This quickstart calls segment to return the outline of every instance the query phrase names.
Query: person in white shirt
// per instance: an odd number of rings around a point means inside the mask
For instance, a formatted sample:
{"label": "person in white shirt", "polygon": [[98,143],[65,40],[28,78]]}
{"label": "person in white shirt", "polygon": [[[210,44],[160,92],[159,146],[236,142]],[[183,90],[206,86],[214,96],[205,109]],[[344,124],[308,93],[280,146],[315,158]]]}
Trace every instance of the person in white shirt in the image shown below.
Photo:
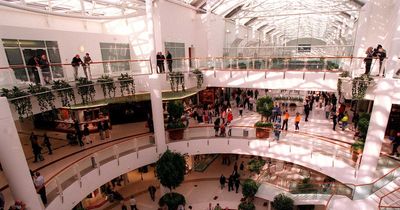
{"label": "person in white shirt", "polygon": [[45,185],[45,181],[43,176],[38,172],[36,172],[34,178],[34,183],[37,193],[40,194],[41,199],[44,205],[46,206],[47,204],[47,199]]}
{"label": "person in white shirt", "polygon": [[131,196],[130,200],[129,201],[131,209],[132,210],[138,210],[137,207],[136,202],[136,198],[135,200],[134,196]]}

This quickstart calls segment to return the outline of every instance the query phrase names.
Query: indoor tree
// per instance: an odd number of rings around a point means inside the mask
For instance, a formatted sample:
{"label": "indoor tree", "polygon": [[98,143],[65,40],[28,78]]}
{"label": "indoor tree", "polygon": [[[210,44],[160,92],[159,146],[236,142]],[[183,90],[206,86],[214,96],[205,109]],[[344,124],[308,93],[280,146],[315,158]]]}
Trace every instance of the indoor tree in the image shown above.
{"label": "indoor tree", "polygon": [[176,101],[172,101],[168,102],[167,108],[168,116],[168,122],[167,127],[169,135],[169,138],[173,140],[178,140],[183,139],[183,134],[185,126],[182,121],[181,119],[184,112],[184,107],[182,102],[178,100],[174,100]]}
{"label": "indoor tree", "polygon": [[276,210],[293,210],[294,208],[294,200],[282,193],[275,196],[273,201],[272,203],[272,207]]}
{"label": "indoor tree", "polygon": [[272,114],[272,111],[274,107],[274,104],[272,98],[268,96],[264,96],[264,97],[259,98],[256,103],[256,110],[261,116],[261,120],[255,123],[253,127],[256,127],[256,134],[257,138],[268,138],[270,133],[270,130],[266,128],[272,128],[273,124],[269,122],[266,122]]}
{"label": "indoor tree", "polygon": [[255,196],[257,192],[260,185],[255,181],[252,179],[247,179],[243,182],[242,187],[242,193],[244,197],[244,200],[248,202],[253,202]]}
{"label": "indoor tree", "polygon": [[157,177],[161,184],[169,189],[169,192],[162,196],[159,201],[159,205],[162,206],[167,205],[169,210],[176,210],[179,205],[185,205],[185,200],[184,196],[180,194],[175,192],[170,192],[174,189],[180,185],[184,180],[184,176],[186,168],[186,163],[183,155],[179,153],[172,152],[168,149],[160,158],[156,163],[156,167],[155,170]]}

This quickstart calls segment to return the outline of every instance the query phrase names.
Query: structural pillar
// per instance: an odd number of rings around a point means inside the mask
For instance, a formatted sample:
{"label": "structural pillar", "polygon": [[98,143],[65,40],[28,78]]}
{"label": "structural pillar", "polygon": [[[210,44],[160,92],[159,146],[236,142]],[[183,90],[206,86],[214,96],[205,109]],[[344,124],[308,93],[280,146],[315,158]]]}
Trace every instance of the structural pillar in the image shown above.
{"label": "structural pillar", "polygon": [[[392,27],[391,39],[390,43],[387,47],[386,45],[387,55],[385,75],[386,78],[400,77],[400,65],[399,66],[400,58],[400,2],[396,2],[393,15]],[[396,76],[397,71],[399,74],[397,75]]]}
{"label": "structural pillar", "polygon": [[29,210],[39,210],[44,209],[44,207],[40,200],[40,198],[35,189],[32,178],[31,178],[28,165],[22,147],[14,122],[8,102],[5,97],[0,97],[0,107],[2,107],[0,114],[0,131],[1,135],[0,140],[0,160],[9,186],[14,199],[22,201],[25,203]]}
{"label": "structural pillar", "polygon": [[156,68],[156,62],[155,43],[155,33],[154,29],[153,10],[153,1],[151,0],[145,0],[146,12],[146,23],[147,27],[148,39],[149,44],[148,47],[151,64],[153,70],[153,74],[157,73]]}
{"label": "structural pillar", "polygon": [[363,154],[360,165],[357,177],[357,183],[362,184],[369,183],[373,181],[375,173],[374,172],[376,169],[380,155],[381,150],[385,135],[385,131],[387,126],[390,113],[392,105],[391,93],[392,87],[384,81],[380,80],[377,86],[376,91],[374,91],[375,97],[370,119],[369,126],[364,148]]}

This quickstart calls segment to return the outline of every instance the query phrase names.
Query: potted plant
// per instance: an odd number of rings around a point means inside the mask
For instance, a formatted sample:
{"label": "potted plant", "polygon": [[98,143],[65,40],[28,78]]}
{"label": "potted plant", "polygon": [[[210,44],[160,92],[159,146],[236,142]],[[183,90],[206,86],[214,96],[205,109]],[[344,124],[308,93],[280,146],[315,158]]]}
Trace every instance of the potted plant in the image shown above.
{"label": "potted plant", "polygon": [[273,124],[271,123],[266,122],[272,114],[272,111],[274,107],[274,104],[272,98],[268,96],[264,96],[266,97],[259,98],[256,103],[256,110],[261,116],[261,120],[255,123],[254,127],[256,128],[256,137],[259,138],[268,138],[270,134]]}
{"label": "potted plant", "polygon": [[311,179],[309,178],[304,178],[296,187],[296,189],[291,193],[304,194],[308,194],[317,192],[317,190],[315,186],[311,183]]}
{"label": "potted plant", "polygon": [[62,106],[71,106],[71,102],[74,102],[74,104],[76,103],[75,98],[74,90],[73,90],[72,86],[65,81],[63,80],[57,80],[53,82],[52,89],[56,91],[58,96],[61,100]]}
{"label": "potted plant", "polygon": [[82,77],[78,79],[77,85],[78,93],[81,97],[83,105],[84,104],[88,104],[88,103],[93,101],[96,92],[95,90],[93,82],[84,77]]}
{"label": "potted plant", "polygon": [[294,200],[282,193],[275,196],[273,201],[272,203],[272,207],[276,210],[293,210],[294,208]]}
{"label": "potted plant", "polygon": [[160,158],[156,163],[155,172],[160,183],[171,191],[167,193],[159,199],[159,205],[162,206],[168,205],[168,209],[177,209],[177,205],[185,205],[185,199],[183,195],[176,193],[170,192],[174,189],[180,185],[184,180],[184,176],[186,168],[186,163],[183,155],[179,153],[172,152],[168,149]]}
{"label": "potted plant", "polygon": [[339,65],[336,63],[332,61],[327,61],[327,69],[330,70],[338,70],[339,69]]}
{"label": "potted plant", "polygon": [[254,210],[256,209],[254,204],[251,202],[244,201],[240,203],[238,207],[238,210]]}
{"label": "potted plant", "polygon": [[356,100],[364,99],[366,92],[368,88],[372,82],[373,79],[367,74],[363,74],[362,76],[354,78],[352,82],[352,95],[353,99],[358,99]]}
{"label": "potted plant", "polygon": [[357,138],[356,142],[353,143],[351,147],[352,159],[355,163],[358,159],[359,155],[363,153],[363,151],[365,143],[365,139],[367,135],[369,126],[370,115],[366,113],[364,113],[360,115],[360,118],[357,125],[358,129],[358,130],[357,134],[356,132]]}
{"label": "potted plant", "polygon": [[9,101],[13,105],[19,116],[20,121],[21,120],[25,117],[28,117],[33,114],[32,111],[32,106],[30,98],[28,93],[14,86],[11,90],[4,88],[2,90],[2,96],[6,97]]}
{"label": "potted plant", "polygon": [[182,89],[182,91],[185,91],[185,87],[184,74],[181,72],[169,72],[168,75],[170,83],[171,89],[173,91],[177,92],[179,88],[179,85],[181,85]]}
{"label": "potted plant", "polygon": [[174,140],[179,140],[183,139],[183,137],[185,126],[182,121],[181,118],[183,114],[184,110],[184,107],[181,101],[175,100],[176,101],[172,101],[168,102],[167,109],[168,115],[167,128],[169,136],[169,139]]}
{"label": "potted plant", "polygon": [[115,93],[116,87],[113,79],[108,75],[102,75],[97,81],[100,85],[102,89],[104,97],[107,98],[107,95],[110,98],[115,97]]}
{"label": "potted plant", "polygon": [[351,147],[352,159],[355,162],[357,162],[359,155],[363,153],[363,151],[365,143],[365,139],[364,138],[360,138],[356,140],[357,141],[353,143]]}
{"label": "potted plant", "polygon": [[191,72],[196,76],[197,82],[197,88],[201,88],[202,85],[204,80],[203,75],[203,73],[198,69],[196,69]]}
{"label": "potted plant", "polygon": [[50,109],[55,109],[55,107],[54,103],[55,97],[54,95],[49,88],[43,86],[39,84],[34,85],[30,84],[28,88],[28,92],[36,97],[37,101],[40,108],[41,112],[44,112]]}
{"label": "potted plant", "polygon": [[260,174],[261,170],[266,163],[267,162],[263,159],[259,157],[260,158],[255,158],[250,160],[247,165],[249,171],[253,173]]}
{"label": "potted plant", "polygon": [[260,185],[257,183],[252,179],[247,179],[243,182],[242,187],[242,193],[244,197],[247,202],[253,202],[255,196],[257,192]]}
{"label": "potted plant", "polygon": [[128,95],[136,93],[135,92],[135,86],[133,77],[128,75],[128,73],[124,74],[120,73],[122,74],[118,77],[118,81],[120,82],[120,86],[121,96],[124,96],[124,92],[126,91]]}

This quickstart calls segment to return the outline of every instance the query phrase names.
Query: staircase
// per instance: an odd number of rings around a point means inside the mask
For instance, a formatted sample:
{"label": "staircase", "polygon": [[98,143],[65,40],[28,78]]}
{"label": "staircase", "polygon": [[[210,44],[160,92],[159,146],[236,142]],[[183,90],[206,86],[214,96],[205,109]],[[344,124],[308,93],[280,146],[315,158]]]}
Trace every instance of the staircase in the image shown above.
{"label": "staircase", "polygon": [[400,208],[400,177],[396,178],[396,179],[377,191],[373,194],[368,197],[368,199],[373,200],[375,204],[376,203],[380,210],[390,210],[395,209],[399,210]]}

